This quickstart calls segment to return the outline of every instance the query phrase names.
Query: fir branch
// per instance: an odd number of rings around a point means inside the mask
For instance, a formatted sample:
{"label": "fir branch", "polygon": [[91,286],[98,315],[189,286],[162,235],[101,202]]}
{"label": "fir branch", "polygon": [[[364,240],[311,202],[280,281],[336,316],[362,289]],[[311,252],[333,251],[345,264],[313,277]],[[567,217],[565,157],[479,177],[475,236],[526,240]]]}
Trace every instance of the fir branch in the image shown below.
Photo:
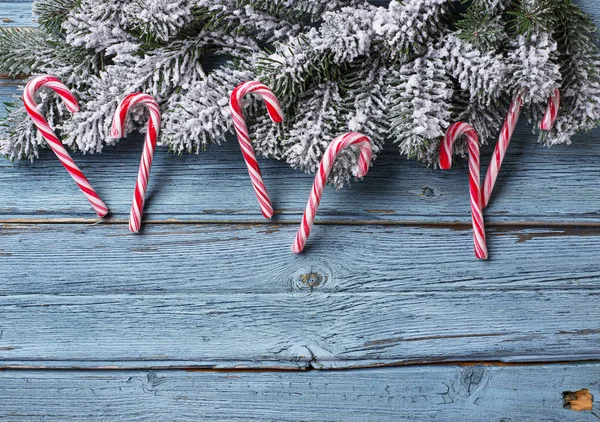
{"label": "fir branch", "polygon": [[194,12],[195,16],[205,22],[204,28],[210,30],[220,29],[229,33],[240,34],[253,34],[264,43],[270,44],[276,41],[282,41],[309,29],[317,22],[321,20],[325,12],[336,10],[349,5],[355,6],[363,2],[356,0],[312,0],[308,1],[288,0],[198,0]]}
{"label": "fir branch", "polygon": [[[500,95],[491,104],[484,104],[480,102],[478,98],[472,98],[468,92],[464,91],[457,85],[454,90],[454,96],[452,100],[453,107],[451,120],[454,122],[466,122],[472,125],[478,133],[479,139],[482,144],[486,144],[495,141],[509,109],[509,105],[512,98],[508,95]],[[454,151],[458,155],[466,157],[468,152],[468,142],[457,141]],[[437,154],[432,161],[437,162]]]}
{"label": "fir branch", "polygon": [[389,133],[389,123],[387,113],[389,102],[387,97],[388,77],[390,70],[381,59],[354,62],[349,65],[340,82],[340,91],[343,98],[342,109],[348,130],[365,134],[372,140],[373,153],[377,154],[383,147],[384,142]]}
{"label": "fir branch", "polygon": [[485,12],[492,15],[503,12],[507,7],[514,3],[515,0],[462,0],[463,3],[471,3],[471,7],[478,10]]}
{"label": "fir branch", "polygon": [[497,96],[501,94],[504,87],[506,72],[506,64],[503,56],[493,51],[483,52],[461,39],[460,33],[450,34],[441,42],[434,47],[438,50],[447,72],[456,79],[462,90],[469,93],[471,99],[475,99],[482,104],[490,104]]}
{"label": "fir branch", "polygon": [[[286,137],[281,141],[285,160],[293,167],[311,173],[316,171],[326,149],[337,134],[344,132],[344,120],[340,113],[340,108],[342,101],[338,85],[333,82],[324,82],[298,96],[298,108],[302,111],[293,116],[287,124]],[[346,150],[336,162],[331,180],[335,183],[342,183],[347,176],[347,172],[339,181],[340,169],[352,169],[352,163],[346,160],[353,160]]]}
{"label": "fir branch", "polygon": [[257,61],[257,69],[260,76],[264,76],[276,93],[285,98],[291,98],[301,95],[309,89],[323,82],[339,80],[347,70],[347,66],[359,57],[368,56],[371,51],[371,40],[374,36],[371,26],[371,22],[367,17],[372,17],[375,9],[371,7],[365,9],[343,8],[337,12],[326,13],[323,17],[323,22],[319,30],[313,28],[305,34],[291,38],[286,44],[278,44],[274,53],[260,55]]}
{"label": "fir branch", "polygon": [[144,44],[157,43],[166,43],[177,36],[192,20],[192,0],[138,0],[132,2],[127,15],[135,16],[129,30],[136,38],[142,39]]}
{"label": "fir branch", "polygon": [[506,40],[507,36],[505,29],[505,23],[501,14],[493,14],[489,13],[489,9],[483,9],[480,7],[471,6],[467,11],[463,19],[459,20],[456,25],[459,30],[459,37],[465,42],[474,46],[481,51],[490,51],[499,49]]}
{"label": "fir branch", "polygon": [[380,8],[373,19],[373,30],[379,36],[379,40],[389,58],[403,61],[425,54],[430,42],[443,36],[444,32],[443,28],[447,26],[443,21],[450,13],[450,3],[446,0],[407,0],[403,2],[392,0],[387,9]]}
{"label": "fir branch", "polygon": [[[117,140],[108,137],[111,120],[119,101],[128,94],[135,92],[144,92],[154,96],[163,106],[179,89],[187,87],[206,78],[199,59],[202,53],[203,36],[193,40],[177,41],[164,48],[155,50],[142,57],[133,57],[128,60],[110,65],[97,77],[89,78],[89,86],[85,94],[82,110],[65,123],[65,132],[70,135],[64,141],[69,145],[75,145],[84,152],[100,152],[104,145],[114,144]],[[132,122],[138,123],[144,115],[133,113]],[[136,128],[138,124],[129,124],[127,133]]]}
{"label": "fir branch", "polygon": [[598,47],[598,40],[597,29],[589,15],[583,12],[570,0],[556,0],[555,11],[557,18],[557,23],[554,35],[558,43],[559,60],[561,65],[561,73],[563,78],[561,90],[561,106],[558,118],[553,130],[549,132],[542,132],[539,139],[547,144],[570,143],[572,137],[578,132],[591,130],[600,124],[600,51]]}
{"label": "fir branch", "polygon": [[53,39],[39,29],[9,28],[0,28],[0,58],[0,74],[15,77],[26,75],[38,72],[51,61],[57,45],[52,42]]}
{"label": "fir branch", "polygon": [[444,134],[445,130],[449,125],[452,109],[451,101],[453,97],[453,84],[445,71],[442,59],[438,57],[435,50],[430,50],[427,55],[403,66],[391,74],[388,80],[389,86],[388,96],[391,105],[389,115],[391,125],[390,130],[394,142],[399,144],[400,152],[410,157],[425,160],[432,156],[432,151],[436,150],[437,142]]}
{"label": "fir branch", "polygon": [[538,34],[532,34],[529,38],[519,35],[511,44],[511,48],[506,57],[506,77],[503,85],[511,95],[520,95],[525,105],[536,103],[546,104],[549,97],[560,86],[562,77],[560,71],[560,67],[558,63],[557,44],[548,33],[543,32]]}
{"label": "fir branch", "polygon": [[516,34],[530,38],[536,33],[545,32],[553,33],[552,32],[557,22],[555,11],[556,2],[561,0],[521,0],[514,9],[507,12],[507,14],[513,17],[509,25],[511,29]]}
{"label": "fir branch", "polygon": [[215,71],[202,80],[190,85],[180,93],[169,100],[163,121],[165,141],[169,146],[170,150],[176,153],[190,152],[197,153],[204,150],[211,143],[218,144],[225,141],[225,135],[233,130],[229,109],[228,99],[231,92],[236,85],[253,78],[252,74],[240,67],[236,67],[230,64]]}
{"label": "fir branch", "polygon": [[62,25],[67,18],[69,13],[74,9],[80,6],[81,0],[36,0],[33,5],[33,13],[38,16],[37,20],[41,27],[48,33],[57,34],[63,32]]}
{"label": "fir branch", "polygon": [[[35,126],[31,118],[23,106],[19,107],[15,104],[11,104],[8,108],[8,116],[0,121],[0,153],[8,158],[12,160],[33,159],[39,157],[39,150],[47,145],[45,140]],[[60,98],[53,92],[47,89],[43,89],[36,94],[37,100],[38,108],[50,125],[55,131],[60,138],[61,135],[61,123],[71,115]],[[20,99],[14,98],[20,103]]]}
{"label": "fir branch", "polygon": [[258,55],[257,64],[257,71],[261,80],[268,84],[278,97],[285,99],[290,99],[303,94],[313,86],[329,80],[338,80],[344,72],[344,65],[336,62],[334,54],[328,50],[322,51],[314,49],[312,41],[318,36],[312,31],[306,36],[300,36],[292,40],[286,45],[281,46],[275,53]]}

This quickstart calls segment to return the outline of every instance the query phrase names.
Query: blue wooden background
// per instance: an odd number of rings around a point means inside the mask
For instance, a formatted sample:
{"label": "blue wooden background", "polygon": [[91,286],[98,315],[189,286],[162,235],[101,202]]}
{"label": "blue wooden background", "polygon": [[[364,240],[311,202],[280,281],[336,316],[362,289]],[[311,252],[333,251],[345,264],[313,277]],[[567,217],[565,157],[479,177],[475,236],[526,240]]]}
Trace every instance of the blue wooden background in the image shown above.
{"label": "blue wooden background", "polygon": [[[99,223],[79,191],[50,151],[34,162],[0,162],[0,419],[17,421],[118,420],[294,420],[566,421],[597,420],[596,412],[576,412],[563,407],[563,392],[586,388],[600,398],[600,161],[599,131],[579,136],[573,145],[547,149],[537,145],[529,127],[521,125],[509,150],[494,200],[486,212],[491,260],[478,263],[473,255],[466,165],[442,173],[401,157],[392,146],[378,159],[366,180],[338,192],[328,187],[305,255],[294,256],[289,250],[313,180],[279,162],[261,160],[261,167],[277,212],[272,223],[261,218],[239,149],[234,141],[198,155],[177,156],[158,150],[150,183],[143,234],[129,234],[127,220],[141,149],[140,137],[132,137],[98,155],[75,154],[75,159],[113,211],[110,219]],[[32,22],[23,3],[0,3],[0,22],[5,15]],[[21,81],[0,80],[0,101],[13,95]],[[579,2],[600,24],[600,5],[593,0]],[[488,163],[492,148],[483,148],[483,162]]]}

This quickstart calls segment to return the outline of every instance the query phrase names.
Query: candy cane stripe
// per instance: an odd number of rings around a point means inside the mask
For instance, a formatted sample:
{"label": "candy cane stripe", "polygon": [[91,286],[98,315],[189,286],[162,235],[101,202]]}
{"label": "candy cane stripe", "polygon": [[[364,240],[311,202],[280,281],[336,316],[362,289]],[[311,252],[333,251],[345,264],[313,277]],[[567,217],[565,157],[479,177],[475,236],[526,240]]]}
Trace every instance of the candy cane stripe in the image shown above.
{"label": "candy cane stripe", "polygon": [[241,84],[234,89],[230,97],[229,103],[234,127],[253,187],[258,200],[261,211],[264,217],[270,219],[273,215],[273,207],[267,192],[251,141],[249,135],[241,104],[243,97],[248,94],[255,94],[262,98],[265,103],[267,110],[272,121],[280,124],[283,120],[283,113],[277,99],[273,93],[268,87],[257,81],[249,81]]}
{"label": "candy cane stripe", "polygon": [[556,89],[554,93],[550,97],[548,100],[548,106],[545,113],[542,121],[539,127],[543,130],[548,131],[552,130],[558,116],[558,112],[560,107],[560,90]]}
{"label": "candy cane stripe", "polygon": [[448,129],[440,147],[440,167],[443,169],[449,169],[452,165],[452,152],[454,143],[460,136],[467,136],[469,155],[469,178],[470,202],[472,213],[473,237],[475,254],[478,259],[487,259],[488,255],[486,242],[485,227],[483,215],[482,196],[480,177],[480,160],[479,141],[477,133],[473,127],[463,122],[452,124]]}
{"label": "candy cane stripe", "polygon": [[[521,96],[517,95],[511,104],[508,114],[506,118],[489,167],[485,179],[483,187],[483,206],[487,207],[489,203],[493,189],[496,183],[498,175],[516,126],[519,120],[523,105]],[[560,107],[560,90],[556,89],[548,100],[548,106],[541,123],[540,128],[547,131],[552,129],[558,116],[558,112]]]}
{"label": "candy cane stripe", "polygon": [[111,136],[115,138],[120,138],[124,136],[126,119],[128,114],[132,108],[138,105],[142,105],[148,109],[150,116],[146,133],[143,150],[130,213],[129,226],[130,231],[136,233],[140,232],[145,199],[153,158],[159,134],[161,118],[159,105],[156,99],[148,94],[140,93],[135,93],[129,95],[121,101],[114,115],[111,130]]}
{"label": "candy cane stripe", "polygon": [[488,204],[494,187],[503,161],[522,110],[523,105],[521,96],[517,96],[511,103],[508,114],[506,118],[489,167],[484,181],[483,190],[483,205],[485,208]]}
{"label": "candy cane stripe", "polygon": [[43,87],[51,89],[61,98],[69,111],[75,113],[79,111],[79,106],[76,99],[67,87],[60,82],[60,80],[51,76],[45,75],[34,78],[28,82],[25,88],[23,96],[23,101],[27,112],[46,141],[61,163],[86,197],[99,217],[103,217],[107,215],[108,209],[97,193],[66,150],[57,136],[39,110],[35,98],[36,92]]}
{"label": "candy cane stripe", "polygon": [[302,252],[310,235],[311,230],[315,220],[316,213],[322,198],[324,187],[333,167],[334,162],[341,151],[346,148],[355,145],[360,148],[360,153],[357,174],[358,177],[364,177],[368,172],[370,163],[372,156],[371,142],[369,138],[359,133],[352,132],[336,137],[328,147],[322,159],[312,187],[310,196],[301,223],[291,250],[297,254]]}

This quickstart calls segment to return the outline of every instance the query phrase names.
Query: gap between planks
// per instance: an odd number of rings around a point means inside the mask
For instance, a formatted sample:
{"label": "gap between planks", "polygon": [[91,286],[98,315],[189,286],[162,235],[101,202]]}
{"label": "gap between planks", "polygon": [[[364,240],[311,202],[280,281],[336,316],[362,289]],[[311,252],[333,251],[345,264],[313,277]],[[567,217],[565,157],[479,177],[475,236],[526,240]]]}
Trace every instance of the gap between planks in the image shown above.
{"label": "gap between planks", "polygon": [[99,366],[95,367],[59,366],[45,367],[41,365],[0,365],[0,371],[51,371],[55,372],[66,371],[84,371],[88,372],[119,371],[138,371],[142,370],[153,371],[179,371],[209,373],[280,373],[316,371],[321,372],[348,372],[378,369],[433,367],[473,367],[477,366],[490,367],[531,367],[591,364],[600,364],[600,360],[591,359],[589,360],[554,361],[514,362],[492,361],[445,361],[441,362],[429,361],[416,361],[382,364],[375,364],[355,366],[349,366],[337,368],[333,367],[314,367],[308,361],[306,366],[288,367],[271,366],[252,368],[223,368],[203,366],[162,366],[158,365],[138,366]]}
{"label": "gap between planks", "polygon": [[[323,221],[315,221],[314,225],[331,226],[387,226],[433,228],[444,228],[458,230],[467,230],[472,227],[472,223],[460,222],[427,222],[412,220],[397,221],[387,220],[327,220]],[[202,220],[180,220],[176,219],[158,220],[143,220],[143,225],[179,225],[183,226],[216,225],[257,226],[282,226],[299,225],[302,220],[283,220],[279,221],[251,220],[230,220],[226,219]],[[600,222],[570,222],[517,221],[513,222],[496,222],[486,223],[486,228],[492,228],[508,230],[519,230],[535,228],[560,229],[582,230],[589,229],[600,229]],[[0,226],[21,225],[62,225],[66,224],[98,226],[107,225],[128,225],[129,221],[124,219],[106,219],[102,220],[83,218],[31,219],[24,218],[0,219]]]}

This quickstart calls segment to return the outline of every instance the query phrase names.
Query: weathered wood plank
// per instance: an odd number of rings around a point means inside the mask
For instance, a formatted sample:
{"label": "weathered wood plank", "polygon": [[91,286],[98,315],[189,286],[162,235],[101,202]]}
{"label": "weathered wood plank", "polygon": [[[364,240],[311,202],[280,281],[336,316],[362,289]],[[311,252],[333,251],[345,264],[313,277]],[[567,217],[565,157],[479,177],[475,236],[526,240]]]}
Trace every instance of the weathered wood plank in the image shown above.
{"label": "weathered wood plank", "polygon": [[[492,203],[486,213],[487,222],[521,222],[600,223],[600,191],[597,187],[600,171],[596,157],[600,156],[599,130],[581,137],[571,146],[559,146],[548,149],[539,146],[527,128],[521,127],[509,150]],[[319,221],[361,220],[399,222],[470,222],[470,212],[465,162],[449,171],[433,170],[399,155],[391,144],[387,152],[380,157],[365,180],[339,191],[330,188],[326,191],[318,216]],[[208,151],[199,155],[174,156],[161,147],[155,156],[145,213],[146,219],[181,221],[258,221],[262,219],[238,146],[233,140],[222,146],[211,146]],[[0,220],[29,219],[39,220],[84,218],[94,221],[94,215],[89,205],[52,153],[46,150],[38,161],[14,163],[0,159]],[[111,209],[114,217],[121,220],[127,220],[141,152],[141,141],[138,137],[105,149],[104,154],[88,155],[74,154],[76,160]],[[303,212],[313,178],[290,168],[285,163],[264,159],[260,161],[265,180],[277,212],[275,221],[298,220]],[[484,163],[488,162],[492,149],[484,148]]]}
{"label": "weathered wood plank", "polygon": [[599,396],[600,365],[596,364],[581,365],[558,365],[523,367],[486,367],[430,366],[356,371],[259,373],[237,372],[229,373],[169,371],[0,371],[0,418],[15,421],[127,420],[162,421],[168,420],[187,421],[309,421],[408,421],[425,420],[435,422],[525,421],[556,422],[596,420],[591,412],[577,412],[563,407],[563,392],[588,388],[595,397]]}
{"label": "weathered wood plank", "polygon": [[476,361],[531,362],[600,360],[597,304],[599,292],[479,292],[438,294],[424,293],[405,294],[387,293],[356,294],[348,293],[300,295],[291,293],[271,294],[215,294],[161,295],[27,296],[0,297],[3,337],[0,343],[0,367],[73,368],[175,368],[188,367],[211,368],[344,368],[437,362]]}
{"label": "weathered wood plank", "polygon": [[32,2],[14,1],[8,2],[0,1],[0,27],[26,27],[34,25],[34,18],[32,12]]}
{"label": "weathered wood plank", "polygon": [[143,236],[128,235],[125,226],[29,225],[2,227],[2,260],[0,264],[0,366],[97,367],[102,366],[137,367],[205,366],[210,367],[350,367],[411,362],[474,360],[535,361],[600,359],[600,311],[597,305],[600,276],[596,259],[600,254],[599,230],[581,231],[502,231],[491,237],[492,261],[485,263],[473,259],[470,229],[459,231],[423,227],[347,226],[316,227],[308,253],[298,257],[289,252],[295,226],[173,225],[148,226]]}
{"label": "weathered wood plank", "polygon": [[[70,225],[49,224],[45,225],[0,225],[0,296],[17,295],[96,295],[125,294],[254,293],[258,294],[285,293],[308,294],[312,289],[322,293],[355,292],[414,293],[458,291],[534,291],[538,290],[593,291],[600,287],[600,269],[596,263],[600,252],[600,229],[538,229],[526,230],[503,228],[489,230],[490,261],[478,261],[473,257],[471,228],[467,226],[453,229],[429,227],[326,225],[314,228],[304,255],[293,255],[290,249],[297,227],[292,225],[147,225],[140,236],[131,234],[124,225]],[[312,272],[316,280],[302,279]]]}

